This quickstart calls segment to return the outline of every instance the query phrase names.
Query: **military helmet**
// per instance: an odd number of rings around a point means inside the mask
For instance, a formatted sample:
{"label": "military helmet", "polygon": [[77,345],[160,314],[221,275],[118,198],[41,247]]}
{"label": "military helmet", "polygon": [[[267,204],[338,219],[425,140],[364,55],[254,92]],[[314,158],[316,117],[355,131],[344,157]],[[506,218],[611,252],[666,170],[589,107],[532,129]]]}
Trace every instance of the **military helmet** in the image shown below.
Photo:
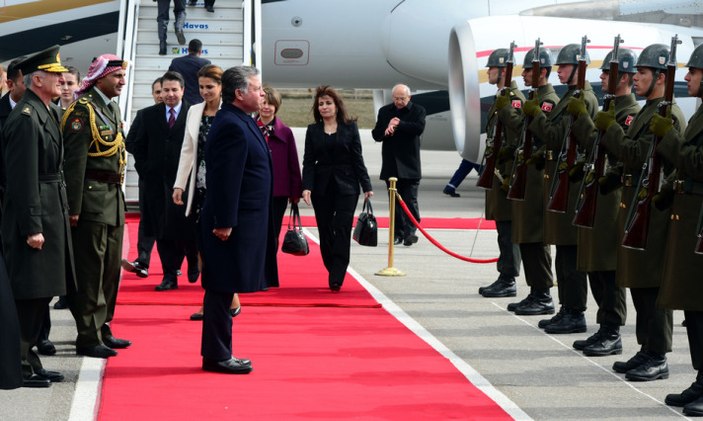
{"label": "military helmet", "polygon": [[[635,64],[637,60],[636,54],[631,49],[623,48],[618,49],[618,73],[636,73],[636,69]],[[611,50],[606,56],[603,61],[602,65],[600,69],[605,71],[610,69],[610,62],[612,59],[613,50]]]}
{"label": "military helmet", "polygon": [[669,57],[669,48],[663,44],[652,44],[642,50],[637,61],[636,67],[646,67],[661,70],[666,70]]}
{"label": "military helmet", "polygon": [[491,53],[488,58],[487,62],[486,67],[507,67],[507,62],[509,58],[509,50],[502,48],[498,48]]}
{"label": "military helmet", "polygon": [[[544,48],[540,48],[539,55],[540,67],[552,67],[552,61],[551,54],[549,50]],[[526,70],[532,69],[532,64],[534,57],[534,47],[526,53],[524,60],[523,68]]]}
{"label": "military helmet", "polygon": [[688,62],[686,66],[688,67],[692,67],[696,68],[703,69],[703,44],[699,44],[694,50],[690,57]]}
{"label": "military helmet", "polygon": [[[560,51],[558,55],[555,63],[556,65],[567,64],[578,64],[580,56],[581,44],[566,44]],[[590,59],[587,51],[585,57],[586,64],[590,64]]]}

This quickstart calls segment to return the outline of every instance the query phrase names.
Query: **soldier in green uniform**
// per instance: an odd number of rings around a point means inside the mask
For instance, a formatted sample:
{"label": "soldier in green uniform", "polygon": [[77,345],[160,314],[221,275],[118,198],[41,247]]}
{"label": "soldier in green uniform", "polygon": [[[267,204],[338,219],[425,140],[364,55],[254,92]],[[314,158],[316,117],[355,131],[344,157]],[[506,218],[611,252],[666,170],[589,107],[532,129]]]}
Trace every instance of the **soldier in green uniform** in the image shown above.
{"label": "soldier in green uniform", "polygon": [[[636,313],[636,337],[642,349],[626,362],[614,362],[613,371],[626,374],[628,380],[643,381],[667,378],[669,374],[666,353],[671,351],[672,339],[672,311],[655,307],[661,283],[669,210],[661,210],[656,206],[651,206],[648,243],[645,251],[618,247],[616,276],[619,287],[629,287]],[[644,48],[638,59],[634,79],[635,94],[646,98],[646,104],[635,117],[626,132],[616,122],[614,110],[600,111],[594,122],[597,128],[607,132],[601,142],[623,165],[622,182],[623,186],[621,208],[618,217],[618,233],[623,236],[626,219],[630,208],[636,201],[634,197],[643,164],[647,159],[653,136],[648,130],[651,118],[658,112],[658,105],[664,98],[666,64],[669,57],[669,48],[662,44],[654,44]],[[685,126],[684,116],[677,104],[672,104],[671,112],[676,130],[682,133]],[[664,172],[669,175],[673,170],[672,164],[665,163]]]}
{"label": "soldier in green uniform", "polygon": [[512,169],[514,152],[519,140],[519,128],[507,126],[501,122],[501,136],[502,140],[500,150],[493,150],[493,139],[498,121],[498,101],[502,102],[501,107],[509,106],[516,109],[520,109],[525,99],[514,80],[507,89],[508,95],[503,95],[506,79],[506,69],[510,53],[507,49],[501,48],[495,50],[489,55],[486,66],[489,83],[495,85],[498,89],[496,100],[489,111],[489,118],[486,128],[487,138],[486,153],[492,153],[496,154],[495,172],[491,188],[486,191],[485,208],[486,219],[496,221],[496,225],[498,237],[499,255],[497,266],[499,276],[497,280],[489,286],[479,288],[479,293],[485,297],[507,297],[516,295],[516,288],[515,277],[519,276],[520,258],[519,247],[512,242],[512,213],[511,202],[506,198],[508,184]]}
{"label": "soldier in green uniform", "polygon": [[[572,223],[581,179],[569,177],[568,207],[565,213],[556,213],[546,209],[544,218],[545,243],[556,245],[555,265],[561,309],[554,317],[542,321],[539,325],[548,333],[556,334],[586,332],[585,312],[586,306],[587,285],[585,273],[578,271],[576,267],[577,253],[577,229]],[[545,189],[550,189],[550,183],[546,176],[555,177],[558,171],[556,159],[559,155],[570,129],[571,117],[566,111],[568,100],[578,94],[585,104],[588,113],[595,117],[599,103],[588,80],[583,88],[577,91],[578,70],[581,48],[580,44],[568,44],[561,49],[556,60],[560,82],[568,87],[557,105],[547,116],[536,101],[527,101],[524,112],[534,118],[528,130],[545,141],[547,164],[545,170]],[[586,52],[586,63],[591,62]],[[547,204],[549,200],[549,195],[545,195]]]}
{"label": "soldier in green uniform", "polygon": [[[590,356],[601,356],[622,353],[622,343],[619,330],[626,322],[626,298],[625,289],[617,285],[616,278],[617,253],[620,237],[617,230],[617,222],[622,190],[618,184],[612,188],[606,188],[607,177],[603,176],[600,180],[591,180],[598,175],[586,172],[586,180],[595,181],[598,188],[593,225],[591,229],[582,229],[578,230],[577,270],[587,272],[592,294],[598,306],[597,319],[599,330],[585,340],[576,340],[572,346]],[[613,97],[608,103],[615,109],[616,122],[625,130],[629,127],[640,108],[632,92],[633,76],[635,72],[636,55],[631,49],[618,49],[617,59],[618,69]],[[592,150],[601,132],[597,130],[583,102],[579,100],[570,102],[567,106],[567,111],[575,117],[573,132],[581,145],[592,159],[597,159]],[[612,50],[606,56],[601,67],[602,72],[600,77],[604,92],[609,90],[610,63],[613,58]],[[618,161],[612,156],[605,156],[606,163]]]}
{"label": "soldier in green uniform", "polygon": [[2,241],[11,285],[20,324],[20,348],[22,364],[23,385],[29,387],[48,387],[50,382],[63,381],[62,373],[45,370],[38,356],[31,348],[36,342],[52,296],[66,294],[67,282],[73,281],[70,229],[68,223],[68,211],[63,174],[63,143],[58,123],[60,111],[50,101],[60,93],[61,73],[66,71],[59,60],[59,45],[23,59],[18,65],[22,72],[27,90],[8,117],[2,131],[2,155],[7,173],[12,175],[7,181],[2,224]]}
{"label": "soldier in green uniform", "polygon": [[[543,214],[544,166],[539,159],[532,158],[527,164],[524,201],[512,201],[512,242],[519,245],[526,281],[531,290],[524,300],[508,304],[507,309],[521,315],[553,314],[555,310],[549,289],[554,285],[551,267],[552,263],[549,246],[543,243]],[[551,71],[552,59],[548,50],[540,49],[537,58],[540,64],[540,73],[535,93],[541,108],[545,113],[549,113],[558,102],[558,98],[551,84],[547,82]],[[504,125],[512,130],[522,131],[526,120],[522,110],[500,104],[499,117]],[[536,69],[532,66],[536,51],[532,49],[525,54],[522,76],[526,86],[531,86],[533,73]],[[525,155],[524,144],[520,144],[516,152],[518,162],[522,162]],[[534,139],[533,149],[540,144],[540,139]]]}
{"label": "soldier in green uniform", "polygon": [[[657,304],[670,309],[684,309],[692,366],[698,372],[695,383],[681,393],[666,395],[665,404],[673,406],[684,406],[683,413],[690,416],[703,416],[703,300],[701,296],[703,289],[700,280],[700,275],[703,271],[703,255],[694,253],[698,230],[698,217],[703,201],[703,111],[703,107],[699,106],[698,110],[690,119],[683,137],[673,128],[673,120],[656,115],[651,119],[650,130],[662,139],[656,151],[664,158],[675,165],[676,169],[674,185],[675,194],[671,211],[669,230],[666,243],[663,278]],[[688,94],[693,97],[703,98],[703,43],[694,50],[687,64],[689,71],[686,76]]]}
{"label": "soldier in green uniform", "polygon": [[65,170],[74,248],[81,257],[80,265],[76,266],[78,289],[70,298],[70,308],[77,325],[76,351],[78,355],[105,358],[118,354],[113,348],[127,348],[132,342],[113,336],[109,323],[113,318],[120,275],[120,267],[124,222],[124,199],[121,187],[123,181],[126,159],[121,116],[118,105],[111,100],[119,95],[125,83],[125,70],[127,63],[117,56],[106,54],[94,59],[77,93],[79,97],[64,113],[62,126],[65,143]]}

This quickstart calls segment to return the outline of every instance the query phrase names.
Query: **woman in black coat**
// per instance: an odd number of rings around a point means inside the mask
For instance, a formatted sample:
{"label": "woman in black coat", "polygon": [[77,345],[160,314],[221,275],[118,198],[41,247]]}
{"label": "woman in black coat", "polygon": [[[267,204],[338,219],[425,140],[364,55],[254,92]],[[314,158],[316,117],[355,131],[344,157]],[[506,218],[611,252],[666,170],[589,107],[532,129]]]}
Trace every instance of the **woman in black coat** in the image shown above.
{"label": "woman in black coat", "polygon": [[348,115],[342,100],[335,90],[328,86],[321,86],[317,88],[312,110],[316,122],[307,127],[303,165],[303,199],[308,205],[312,202],[319,231],[321,252],[324,264],[329,273],[328,280],[331,291],[340,291],[349,262],[351,233],[354,214],[361,188],[366,199],[373,195],[371,183],[363,160],[361,143],[357,125]]}

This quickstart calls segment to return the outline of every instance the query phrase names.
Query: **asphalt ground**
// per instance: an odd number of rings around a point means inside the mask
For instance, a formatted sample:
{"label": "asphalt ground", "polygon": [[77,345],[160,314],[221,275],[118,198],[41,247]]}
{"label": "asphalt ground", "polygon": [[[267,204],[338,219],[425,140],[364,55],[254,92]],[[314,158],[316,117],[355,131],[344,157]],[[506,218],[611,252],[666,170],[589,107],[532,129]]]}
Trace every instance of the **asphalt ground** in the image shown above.
{"label": "asphalt ground", "polygon": [[[665,394],[681,392],[696,378],[690,362],[685,328],[681,327],[682,312],[674,312],[673,352],[669,354],[670,379],[647,382],[630,382],[611,370],[612,362],[629,359],[639,348],[635,340],[634,309],[628,293],[628,321],[621,330],[624,350],[621,356],[587,357],[570,347],[574,340],[583,339],[597,330],[595,322],[596,306],[590,295],[587,309],[588,333],[550,336],[536,327],[542,316],[517,316],[506,310],[507,304],[524,297],[528,291],[523,276],[518,281],[518,297],[485,299],[477,293],[478,288],[489,284],[497,278],[495,264],[472,264],[450,257],[423,238],[412,247],[396,246],[394,256],[394,267],[406,273],[401,277],[385,277],[374,274],[388,265],[388,232],[382,229],[379,233],[379,246],[374,248],[353,244],[350,270],[358,275],[385,307],[452,362],[473,382],[507,409],[513,417],[541,420],[584,420],[621,419],[656,420],[682,418],[681,410],[663,405]],[[0,392],[0,420],[88,420],[93,416],[101,367],[100,360],[74,356],[75,327],[69,311],[51,309],[52,325],[51,337],[58,349],[57,356],[41,358],[45,367],[65,374],[67,380],[48,389],[21,389]],[[442,189],[461,161],[455,152],[422,151],[423,175],[419,197],[420,213],[425,217],[480,217],[483,213],[483,191],[475,187],[476,175],[471,173],[458,190],[462,197],[452,198],[442,194]],[[430,233],[448,248],[463,255],[483,258],[498,256],[495,231],[432,229]],[[385,183],[378,179],[380,168],[380,146],[371,141],[369,130],[362,130],[362,139],[365,159],[375,190],[374,209],[377,216],[388,216]],[[294,129],[301,155],[304,141],[304,129]],[[302,215],[312,215],[312,209],[302,205]],[[309,228],[310,234],[317,235],[315,228]]]}

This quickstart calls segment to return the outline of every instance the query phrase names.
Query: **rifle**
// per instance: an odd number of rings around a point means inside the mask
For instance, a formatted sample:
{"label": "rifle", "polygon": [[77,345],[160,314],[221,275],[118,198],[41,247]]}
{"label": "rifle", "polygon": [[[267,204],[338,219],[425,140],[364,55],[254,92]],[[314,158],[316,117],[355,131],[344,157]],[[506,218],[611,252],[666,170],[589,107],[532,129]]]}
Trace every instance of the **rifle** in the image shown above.
{"label": "rifle", "polygon": [[[646,247],[649,229],[650,211],[653,198],[659,192],[661,179],[661,160],[656,150],[661,138],[654,136],[647,159],[643,165],[636,195],[634,199],[637,203],[631,208],[628,218],[622,243],[624,247],[640,250],[644,250]],[[670,115],[670,108],[673,102],[673,93],[676,68],[676,47],[681,42],[676,34],[672,39],[669,60],[667,65],[664,100],[658,104],[658,113],[665,118]]]}
{"label": "rifle", "polygon": [[[547,206],[548,211],[559,213],[566,213],[568,208],[569,190],[569,173],[576,163],[577,147],[577,141],[572,132],[573,123],[576,117],[571,116],[565,134],[551,190],[550,199]],[[578,69],[577,88],[573,95],[574,98],[583,96],[583,90],[585,86],[585,75],[587,66],[586,57],[586,45],[589,41],[587,36],[583,36],[581,43],[580,56],[578,60]]]}
{"label": "rifle", "polygon": [[[521,134],[521,142],[515,153],[515,158],[511,184],[507,194],[507,198],[513,200],[524,201],[526,190],[528,162],[532,155],[533,144],[532,133],[527,129],[533,118],[529,116],[525,116]],[[540,61],[540,39],[535,40],[535,47],[533,51],[531,89],[528,97],[530,100],[536,98],[538,94],[540,74],[541,74]]]}
{"label": "rifle", "polygon": [[[604,175],[606,158],[605,149],[600,147],[600,143],[605,134],[605,131],[599,131],[589,157],[585,166],[586,174],[582,183],[580,191],[576,214],[573,220],[574,225],[587,228],[593,228],[595,220],[596,209],[599,192],[599,186],[598,179]],[[614,104],[616,90],[619,77],[618,73],[619,69],[618,54],[619,50],[619,46],[623,41],[619,34],[615,38],[611,60],[609,64],[608,85],[608,92],[604,96],[603,110],[609,110]]]}
{"label": "rifle", "polygon": [[699,217],[698,230],[698,238],[697,242],[696,247],[693,251],[698,254],[703,254],[703,206],[701,209],[701,213]]}
{"label": "rifle", "polygon": [[[492,142],[487,147],[484,157],[485,164],[477,182],[476,186],[484,189],[491,190],[493,186],[494,175],[496,172],[496,158],[502,147],[503,135],[503,125],[499,118],[496,124]],[[501,91],[501,95],[509,97],[510,93],[514,60],[513,53],[515,46],[514,40],[510,45],[507,63],[506,64],[506,72],[504,86]]]}

